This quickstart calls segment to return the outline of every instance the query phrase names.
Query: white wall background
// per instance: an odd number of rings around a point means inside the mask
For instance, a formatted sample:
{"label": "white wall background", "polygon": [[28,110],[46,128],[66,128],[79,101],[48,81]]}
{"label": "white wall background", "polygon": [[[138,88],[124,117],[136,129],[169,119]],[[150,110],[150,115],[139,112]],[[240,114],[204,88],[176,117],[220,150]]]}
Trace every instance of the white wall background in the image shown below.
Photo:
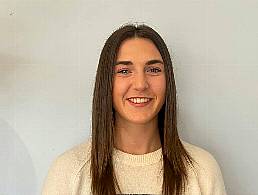
{"label": "white wall background", "polygon": [[65,0],[0,0],[0,169],[0,195],[32,195],[39,194],[50,164],[55,157],[69,148],[81,142],[90,135],[92,91],[99,55],[105,40],[117,27],[126,22],[143,22],[150,25],[161,34],[172,52],[178,93],[180,134],[184,140],[204,148],[214,155],[221,167],[228,195],[257,195],[258,154],[255,149],[258,145],[258,59],[257,55],[258,45],[258,2],[250,0],[243,1],[235,0],[169,0],[165,1],[145,0]]}

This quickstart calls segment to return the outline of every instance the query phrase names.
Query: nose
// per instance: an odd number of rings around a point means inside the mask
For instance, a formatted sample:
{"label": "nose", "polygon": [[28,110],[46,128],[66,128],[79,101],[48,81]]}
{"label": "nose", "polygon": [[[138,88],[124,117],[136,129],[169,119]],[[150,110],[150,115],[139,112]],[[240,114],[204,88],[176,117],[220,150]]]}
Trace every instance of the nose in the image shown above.
{"label": "nose", "polygon": [[133,84],[134,82],[134,89],[138,91],[143,91],[149,87],[149,84],[145,74],[144,73],[140,73],[136,75],[135,76]]}

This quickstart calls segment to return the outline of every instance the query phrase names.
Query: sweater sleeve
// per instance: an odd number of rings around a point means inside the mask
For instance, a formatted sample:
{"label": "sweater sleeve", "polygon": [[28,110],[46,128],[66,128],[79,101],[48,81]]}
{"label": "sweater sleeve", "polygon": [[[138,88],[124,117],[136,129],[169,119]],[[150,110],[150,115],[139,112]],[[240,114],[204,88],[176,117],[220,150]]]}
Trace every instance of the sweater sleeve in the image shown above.
{"label": "sweater sleeve", "polygon": [[86,141],[68,150],[62,154],[57,157],[52,163],[48,171],[48,173],[43,185],[42,194],[43,195],[71,195],[75,192],[74,191],[77,186],[75,186],[74,182],[81,169],[89,158],[90,156],[90,142],[91,141],[87,140]]}
{"label": "sweater sleeve", "polygon": [[199,184],[200,190],[202,195],[226,195],[226,192],[222,174],[220,167],[213,155],[204,149],[194,145],[187,143],[183,141],[184,145],[197,164],[195,164],[195,174],[197,178]]}
{"label": "sweater sleeve", "polygon": [[205,171],[205,175],[207,175],[207,195],[226,195],[226,192],[224,183],[221,171],[219,165],[215,159],[211,154],[209,154],[209,158],[210,158],[207,164],[208,165],[204,167],[207,169],[203,171]]}
{"label": "sweater sleeve", "polygon": [[59,156],[58,158],[53,161],[48,171],[48,173],[46,179],[45,179],[42,191],[42,195],[71,195],[70,187],[71,183],[70,179],[71,181],[72,175],[71,177],[72,172],[69,167],[69,164],[67,160],[64,156]]}

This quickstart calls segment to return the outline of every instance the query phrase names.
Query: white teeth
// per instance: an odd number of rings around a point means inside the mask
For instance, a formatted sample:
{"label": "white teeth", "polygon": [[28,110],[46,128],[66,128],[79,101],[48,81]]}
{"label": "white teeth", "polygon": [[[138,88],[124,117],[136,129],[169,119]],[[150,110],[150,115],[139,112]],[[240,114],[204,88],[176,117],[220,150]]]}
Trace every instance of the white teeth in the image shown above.
{"label": "white teeth", "polygon": [[130,98],[129,100],[134,103],[139,103],[137,104],[141,103],[144,103],[150,101],[150,99],[148,98]]}

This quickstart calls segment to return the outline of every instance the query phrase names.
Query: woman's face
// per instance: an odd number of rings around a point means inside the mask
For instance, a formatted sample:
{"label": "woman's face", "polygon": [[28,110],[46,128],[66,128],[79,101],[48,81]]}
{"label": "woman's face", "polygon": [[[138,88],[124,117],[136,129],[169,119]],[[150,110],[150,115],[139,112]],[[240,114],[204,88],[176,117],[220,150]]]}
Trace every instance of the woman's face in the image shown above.
{"label": "woman's face", "polygon": [[165,101],[165,97],[166,83],[163,60],[158,50],[151,40],[143,38],[131,38],[122,42],[118,51],[116,63],[114,66],[113,91],[113,105],[115,112],[116,121],[139,124],[145,124],[153,120],[157,119],[157,115]]}

